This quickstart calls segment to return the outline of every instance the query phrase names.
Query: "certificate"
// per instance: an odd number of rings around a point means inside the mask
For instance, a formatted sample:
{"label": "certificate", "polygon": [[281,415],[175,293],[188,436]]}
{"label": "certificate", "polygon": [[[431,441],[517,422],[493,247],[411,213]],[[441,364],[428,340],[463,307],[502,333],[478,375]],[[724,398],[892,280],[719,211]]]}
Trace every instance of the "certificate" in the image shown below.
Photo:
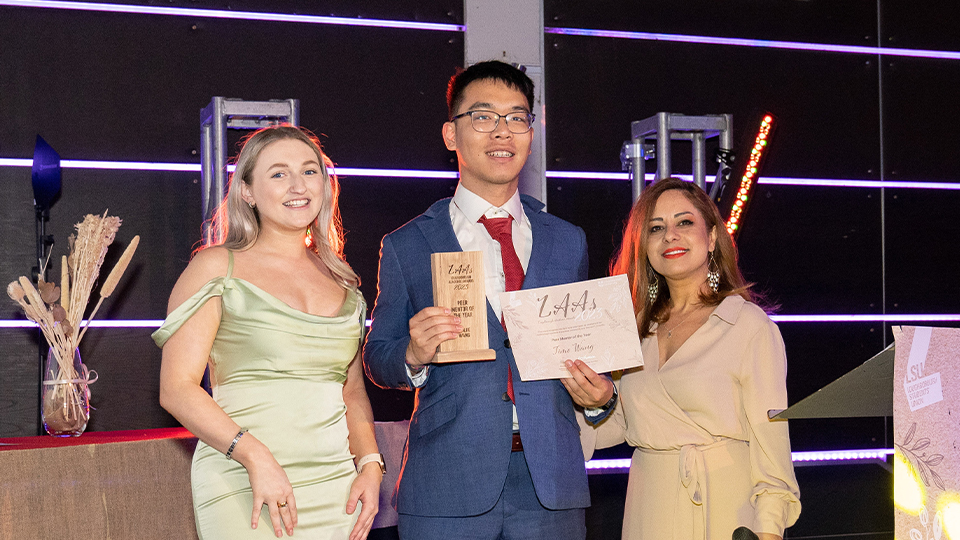
{"label": "certificate", "polygon": [[639,335],[627,278],[624,274],[610,277],[562,285],[501,293],[499,296],[511,346],[522,381],[573,377],[564,364],[566,360],[581,360],[598,373],[630,368],[643,365]]}

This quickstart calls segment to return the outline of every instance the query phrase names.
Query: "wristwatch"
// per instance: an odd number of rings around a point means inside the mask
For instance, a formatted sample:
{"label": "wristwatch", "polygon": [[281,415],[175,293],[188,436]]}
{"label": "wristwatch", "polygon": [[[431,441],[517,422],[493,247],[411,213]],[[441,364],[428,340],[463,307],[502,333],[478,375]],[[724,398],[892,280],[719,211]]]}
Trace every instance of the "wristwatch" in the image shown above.
{"label": "wristwatch", "polygon": [[600,407],[599,406],[599,410],[605,412],[609,411],[610,409],[614,407],[618,400],[618,393],[616,385],[613,385],[613,394],[609,401]]}
{"label": "wristwatch", "polygon": [[381,453],[376,453],[374,454],[369,454],[359,459],[357,463],[356,467],[358,474],[361,473],[363,468],[366,464],[375,462],[378,463],[381,473],[385,475],[386,473],[386,468],[383,456]]}

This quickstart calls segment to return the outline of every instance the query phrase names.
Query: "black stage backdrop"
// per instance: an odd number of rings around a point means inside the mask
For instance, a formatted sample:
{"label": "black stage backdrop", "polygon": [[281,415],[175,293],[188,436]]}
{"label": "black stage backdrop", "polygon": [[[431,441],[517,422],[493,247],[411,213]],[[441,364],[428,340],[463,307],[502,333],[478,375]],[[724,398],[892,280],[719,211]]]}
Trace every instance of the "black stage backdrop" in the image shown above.
{"label": "black stage backdrop", "polygon": [[[40,133],[65,159],[199,163],[199,111],[214,95],[254,100],[299,98],[302,124],[320,134],[328,153],[342,167],[455,170],[454,156],[443,148],[439,128],[445,120],[444,83],[463,59],[462,33],[45,9],[0,6],[0,158],[31,158],[35,136]],[[688,114],[733,113],[736,141],[750,139],[760,111],[774,112],[779,122],[763,175],[779,177],[960,183],[960,152],[956,152],[960,60],[546,34],[547,170],[617,172],[621,143],[630,137],[630,123],[664,111]],[[960,294],[959,220],[960,191],[892,188],[784,186],[758,185],[738,241],[745,274],[787,314],[880,314],[957,313]],[[767,0],[623,2],[544,0],[545,26],[911,49],[960,50],[960,12],[949,3],[935,6],[902,0],[805,1]],[[107,210],[125,220],[106,264],[109,268],[135,233],[142,236],[140,248],[118,292],[104,303],[99,319],[162,319],[170,290],[200,237],[200,173],[66,169],[49,228],[56,239],[55,258],[66,252],[66,238],[83,215]],[[80,354],[101,379],[93,386],[92,431],[177,426],[156,402],[160,352],[149,337],[152,329],[95,329],[85,338]],[[379,239],[455,189],[454,180],[343,176],[341,205],[347,236],[347,258],[361,276],[367,303],[374,305]],[[891,323],[780,323],[790,360],[789,391],[792,404],[856,366],[892,342]],[[591,277],[604,276],[630,206],[630,185],[620,180],[549,179],[547,202],[551,212],[585,228],[590,243]],[[172,0],[162,6],[305,14],[463,24],[463,4],[454,0],[290,3],[275,1]],[[36,434],[36,332],[0,327],[0,437]],[[33,266],[34,226],[29,167],[0,166],[0,276],[6,284]],[[891,447],[893,423],[884,419],[793,421],[791,427],[794,450]],[[380,390],[368,384],[378,421],[408,418],[413,394]],[[689,173],[689,151],[678,147],[673,160],[676,172]],[[11,302],[0,302],[0,321],[24,318]],[[627,455],[620,447],[604,455]]]}

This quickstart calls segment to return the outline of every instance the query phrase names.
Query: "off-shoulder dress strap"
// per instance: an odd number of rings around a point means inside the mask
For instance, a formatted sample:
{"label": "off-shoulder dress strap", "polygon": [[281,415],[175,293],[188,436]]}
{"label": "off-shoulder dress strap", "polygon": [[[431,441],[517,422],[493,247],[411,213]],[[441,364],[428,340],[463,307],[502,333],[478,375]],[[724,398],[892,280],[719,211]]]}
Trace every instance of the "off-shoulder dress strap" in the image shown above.
{"label": "off-shoulder dress strap", "polygon": [[154,332],[151,336],[157,345],[162,348],[166,341],[196,313],[210,298],[222,296],[224,290],[231,277],[233,268],[233,253],[229,252],[227,275],[213,278],[209,281],[197,292],[170,313],[158,330]]}
{"label": "off-shoulder dress strap", "polygon": [[360,346],[363,347],[365,341],[366,333],[368,329],[366,325],[367,307],[364,297],[358,288],[353,294],[356,294],[360,315],[359,321],[360,325]]}

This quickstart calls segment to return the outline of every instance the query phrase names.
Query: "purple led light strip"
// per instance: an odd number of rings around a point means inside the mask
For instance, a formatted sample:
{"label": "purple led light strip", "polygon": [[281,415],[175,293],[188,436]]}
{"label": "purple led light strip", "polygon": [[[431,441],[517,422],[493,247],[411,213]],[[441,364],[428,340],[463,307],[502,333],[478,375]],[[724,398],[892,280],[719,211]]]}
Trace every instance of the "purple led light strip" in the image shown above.
{"label": "purple led light strip", "polygon": [[[97,320],[90,322],[89,326],[95,328],[159,328],[162,324],[164,320]],[[36,328],[36,323],[28,320],[0,320],[0,328]],[[85,326],[88,322],[85,320],[81,322],[81,326]]]}
{"label": "purple led light strip", "polygon": [[[960,322],[960,314],[867,314],[863,315],[855,314],[839,315],[772,315],[771,319],[779,323],[814,323],[837,322]],[[163,320],[101,320],[91,322],[90,327],[129,328],[139,327],[146,328],[159,328]],[[36,324],[28,320],[0,320],[0,328],[35,328]],[[366,326],[371,326],[369,318],[366,322]]]}
{"label": "purple led light strip", "polygon": [[776,322],[781,323],[804,322],[932,322],[937,321],[956,322],[960,321],[960,314],[834,314],[832,315],[771,315],[770,318]]}
{"label": "purple led light strip", "polygon": [[[185,8],[46,0],[0,0],[0,6],[62,9],[105,12],[214,18],[373,27],[459,32],[464,32],[465,26],[456,24],[415,22],[374,19],[360,19],[341,17]],[[822,44],[814,43],[673,34],[553,27],[544,27],[544,33],[565,35],[676,42],[717,45],[725,45],[796,50],[959,60],[960,52],[947,51]]]}
{"label": "purple led light strip", "polygon": [[907,188],[930,189],[960,190],[960,183],[929,182],[921,181],[881,181],[802,178],[761,177],[758,181],[759,184],[772,185],[814,186],[831,187],[885,188]]}
{"label": "purple led light strip", "polygon": [[[61,168],[117,170],[156,171],[179,172],[201,172],[200,164],[163,162],[106,161],[83,160],[61,160],[60,164]],[[19,167],[32,167],[33,159],[11,158],[0,158],[0,166]]]}
{"label": "purple led light strip", "polygon": [[[796,463],[812,464],[819,463],[833,463],[839,461],[845,461],[849,462],[886,460],[888,456],[894,453],[894,449],[867,449],[861,450],[814,451],[802,452],[792,452],[792,460]],[[596,459],[586,463],[587,471],[615,473],[624,473],[629,470],[631,459]]]}
{"label": "purple led light strip", "polygon": [[[960,183],[913,181],[881,181],[777,177],[761,177],[757,183],[769,185],[873,188],[937,189],[945,190],[960,190]],[[71,160],[62,160],[61,168],[182,172],[200,172],[200,165],[188,163]],[[459,175],[454,171],[335,167],[335,173],[345,176],[404,178],[417,178],[456,179]],[[617,180],[629,180],[628,173],[610,172],[565,171],[546,171],[546,178],[577,179]],[[32,159],[16,158],[0,158],[0,166],[19,167],[32,167]],[[692,179],[689,175],[675,175],[686,180]],[[651,173],[646,175],[647,180],[652,181],[655,176]],[[227,170],[232,171],[234,166],[230,165]]]}
{"label": "purple led light strip", "polygon": [[383,177],[411,178],[459,179],[459,174],[455,171],[417,170],[395,169],[372,169],[358,168],[334,167],[334,172],[339,176]]}
{"label": "purple led light strip", "polygon": [[718,45],[725,45],[811,51],[926,58],[960,60],[960,52],[929,50],[821,44],[814,43],[734,38],[641,32],[618,31],[553,27],[544,27],[544,33],[565,35],[676,42]]}
{"label": "purple led light strip", "polygon": [[[960,190],[960,183],[916,181],[885,181],[861,180],[776,177],[759,177],[758,184],[775,185],[870,188],[900,188]],[[544,174],[549,178],[578,179],[620,180],[629,180],[629,173],[576,171],[548,171]],[[673,176],[692,182],[692,175],[678,174]],[[652,172],[645,175],[646,181],[652,181],[656,178]],[[708,181],[709,185],[713,181]]]}
{"label": "purple led light strip", "polygon": [[464,31],[464,26],[455,24],[398,21],[377,19],[360,19],[341,17],[304,15],[258,12],[236,11],[132,5],[101,3],[45,0],[0,0],[0,6],[61,9],[119,13],[197,17],[263,21],[354,26],[460,32]]}
{"label": "purple led light strip", "polygon": [[[89,327],[100,328],[159,328],[162,324],[164,320],[96,320],[89,323]],[[0,320],[0,328],[36,328],[36,323],[28,320]],[[365,322],[365,326],[369,327],[372,321],[368,318]],[[86,319],[81,324],[82,327],[87,324]]]}

